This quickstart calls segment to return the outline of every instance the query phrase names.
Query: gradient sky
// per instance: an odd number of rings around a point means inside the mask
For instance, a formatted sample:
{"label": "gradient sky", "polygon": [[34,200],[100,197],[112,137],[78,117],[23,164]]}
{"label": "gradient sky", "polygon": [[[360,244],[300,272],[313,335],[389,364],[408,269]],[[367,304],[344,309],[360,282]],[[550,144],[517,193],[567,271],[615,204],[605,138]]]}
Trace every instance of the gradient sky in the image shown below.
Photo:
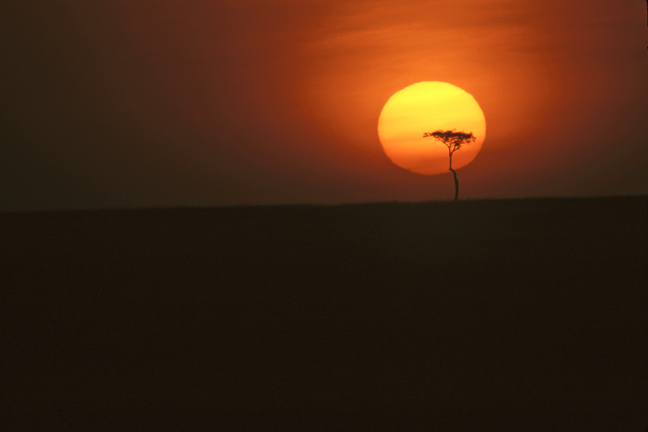
{"label": "gradient sky", "polygon": [[648,194],[648,44],[645,0],[353,0],[112,0],[92,3],[86,0],[3,1],[0,17],[0,211],[148,206],[358,202],[391,200],[410,201],[454,198],[452,175],[419,176],[396,166],[383,153],[376,130],[380,110],[392,94],[418,81],[448,81],[475,96],[486,116],[487,134],[483,149],[471,164],[458,171],[462,198]]}

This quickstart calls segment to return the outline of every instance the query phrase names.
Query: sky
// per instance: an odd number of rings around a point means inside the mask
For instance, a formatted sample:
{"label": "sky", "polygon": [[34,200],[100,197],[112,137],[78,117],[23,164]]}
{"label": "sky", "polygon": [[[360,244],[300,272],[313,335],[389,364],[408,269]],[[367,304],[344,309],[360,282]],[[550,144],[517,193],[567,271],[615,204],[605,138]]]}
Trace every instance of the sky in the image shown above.
{"label": "sky", "polygon": [[648,32],[645,0],[353,0],[113,0],[93,3],[85,0],[3,1],[0,29],[0,211],[134,207],[287,204],[297,203],[330,204],[357,202],[448,200],[454,197],[452,174],[421,176],[394,165],[385,154],[378,139],[377,124],[382,107],[395,92],[420,81],[444,81],[464,89],[477,100],[485,115],[487,130],[482,149],[470,164],[458,170],[461,199],[648,194]]}

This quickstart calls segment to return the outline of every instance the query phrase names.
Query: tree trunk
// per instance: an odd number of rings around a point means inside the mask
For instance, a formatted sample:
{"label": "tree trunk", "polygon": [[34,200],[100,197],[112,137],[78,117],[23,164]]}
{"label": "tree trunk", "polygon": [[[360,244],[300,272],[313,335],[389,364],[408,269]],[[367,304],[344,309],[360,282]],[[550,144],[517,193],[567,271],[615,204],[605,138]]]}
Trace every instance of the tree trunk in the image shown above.
{"label": "tree trunk", "polygon": [[450,156],[449,160],[450,160],[449,170],[452,171],[454,177],[455,189],[455,195],[454,200],[457,201],[458,199],[458,190],[459,184],[456,173],[452,168],[451,164],[452,162],[452,155],[450,152]]}
{"label": "tree trunk", "polygon": [[458,199],[458,189],[459,185],[456,173],[452,168],[450,168],[450,172],[451,170],[454,176],[455,190],[455,195],[454,200],[457,201]]}

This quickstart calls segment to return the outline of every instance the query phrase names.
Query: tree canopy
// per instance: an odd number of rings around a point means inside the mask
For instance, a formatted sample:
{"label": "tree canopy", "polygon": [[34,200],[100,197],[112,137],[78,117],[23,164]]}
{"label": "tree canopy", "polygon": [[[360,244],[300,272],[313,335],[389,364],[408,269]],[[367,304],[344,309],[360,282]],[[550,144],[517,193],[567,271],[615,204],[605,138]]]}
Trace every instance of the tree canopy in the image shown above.
{"label": "tree canopy", "polygon": [[449,148],[450,154],[454,153],[455,151],[460,149],[462,145],[467,144],[476,140],[476,138],[472,132],[468,133],[463,132],[454,130],[448,130],[446,131],[438,130],[434,132],[428,132],[424,133],[423,138],[428,137],[432,137],[440,141]]}

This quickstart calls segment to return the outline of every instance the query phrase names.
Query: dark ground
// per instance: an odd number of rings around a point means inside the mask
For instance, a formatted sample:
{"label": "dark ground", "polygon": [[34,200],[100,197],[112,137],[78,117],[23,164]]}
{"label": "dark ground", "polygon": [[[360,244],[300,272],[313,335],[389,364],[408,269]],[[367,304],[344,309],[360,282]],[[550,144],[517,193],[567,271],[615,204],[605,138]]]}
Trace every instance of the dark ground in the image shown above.
{"label": "dark ground", "polygon": [[3,430],[178,431],[218,430],[255,431],[439,430],[444,431],[645,431],[648,426],[648,203],[646,197],[542,199],[403,204],[391,203],[327,207],[305,206],[126,210],[0,214],[0,422]]}

